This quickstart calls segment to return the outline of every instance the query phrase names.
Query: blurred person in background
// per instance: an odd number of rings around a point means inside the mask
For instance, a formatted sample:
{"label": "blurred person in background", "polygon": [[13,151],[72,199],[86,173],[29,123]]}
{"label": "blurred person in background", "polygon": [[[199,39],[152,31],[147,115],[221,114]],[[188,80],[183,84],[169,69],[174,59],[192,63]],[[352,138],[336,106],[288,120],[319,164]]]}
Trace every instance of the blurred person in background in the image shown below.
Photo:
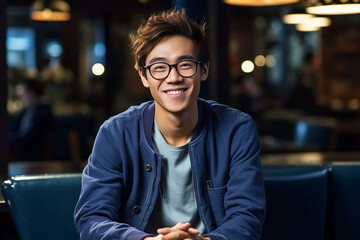
{"label": "blurred person in background", "polygon": [[86,102],[90,105],[91,109],[92,125],[92,131],[97,134],[98,129],[102,123],[106,120],[106,116],[105,109],[106,105],[105,86],[104,79],[100,77],[97,77],[92,80],[92,83],[91,88],[87,96],[87,98]]}
{"label": "blurred person in background", "polygon": [[74,75],[71,69],[65,66],[64,66],[63,62],[61,58],[50,58],[47,66],[40,72],[39,78],[44,85],[44,95],[50,102],[59,104],[60,103],[65,103],[71,101],[72,84],[74,80]]}
{"label": "blurred person in background", "polygon": [[289,108],[301,110],[307,113],[311,114],[318,113],[319,108],[316,101],[316,88],[319,71],[319,65],[320,65],[318,56],[311,53],[307,53],[304,57],[304,61],[302,66],[299,72],[297,81],[295,85],[288,103],[287,106]]}
{"label": "blurred person in background", "polygon": [[42,96],[44,92],[43,85],[36,79],[25,79],[23,86],[23,90],[21,94],[21,99],[23,106],[22,111],[16,116],[11,119],[9,126],[9,135],[10,157],[11,160],[24,161],[38,161],[45,160],[46,157],[49,157],[49,136],[51,135],[51,131],[53,119],[51,105],[42,102]]}

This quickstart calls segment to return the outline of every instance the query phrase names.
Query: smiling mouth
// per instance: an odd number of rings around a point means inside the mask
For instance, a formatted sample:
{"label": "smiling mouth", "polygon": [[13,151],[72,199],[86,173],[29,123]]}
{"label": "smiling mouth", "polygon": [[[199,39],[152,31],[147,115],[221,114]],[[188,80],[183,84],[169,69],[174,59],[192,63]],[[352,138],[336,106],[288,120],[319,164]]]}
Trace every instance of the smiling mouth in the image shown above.
{"label": "smiling mouth", "polygon": [[180,90],[175,90],[165,91],[166,94],[174,95],[179,94],[187,90],[185,89],[178,89]]}

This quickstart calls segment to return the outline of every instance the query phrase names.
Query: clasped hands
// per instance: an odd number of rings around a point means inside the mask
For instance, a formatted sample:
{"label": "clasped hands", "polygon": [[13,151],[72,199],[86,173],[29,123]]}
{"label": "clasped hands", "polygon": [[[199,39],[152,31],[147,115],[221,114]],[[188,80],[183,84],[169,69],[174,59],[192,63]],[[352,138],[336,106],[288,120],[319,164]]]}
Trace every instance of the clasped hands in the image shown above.
{"label": "clasped hands", "polygon": [[160,228],[157,231],[158,235],[154,237],[147,237],[143,239],[145,240],[212,240],[208,237],[203,237],[198,235],[200,232],[196,229],[192,228],[190,223],[179,223],[172,227]]}

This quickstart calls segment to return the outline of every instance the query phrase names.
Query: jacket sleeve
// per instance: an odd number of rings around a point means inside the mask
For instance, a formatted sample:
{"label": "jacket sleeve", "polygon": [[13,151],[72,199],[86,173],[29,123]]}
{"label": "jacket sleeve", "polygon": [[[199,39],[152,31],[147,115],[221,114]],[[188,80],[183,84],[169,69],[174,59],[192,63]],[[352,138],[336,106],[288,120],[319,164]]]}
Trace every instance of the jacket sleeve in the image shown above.
{"label": "jacket sleeve", "polygon": [[121,143],[121,137],[116,135],[121,133],[117,132],[111,125],[105,123],[100,129],[95,141],[92,153],[89,158],[88,163],[83,172],[82,177],[82,186],[80,196],[74,212],[75,225],[81,239],[85,240],[100,239],[106,240],[109,239],[142,239],[149,235],[125,223],[118,222],[119,216],[119,212],[123,203],[124,195],[124,185],[123,177],[124,175],[122,163],[123,153],[120,153],[119,146]]}
{"label": "jacket sleeve", "polygon": [[243,115],[232,130],[228,141],[224,140],[228,145],[229,161],[229,176],[223,195],[223,206],[217,206],[224,213],[213,213],[222,215],[218,228],[208,234],[211,239],[228,239],[251,240],[260,239],[265,216],[266,202],[264,185],[262,171],[259,154],[260,154],[260,145],[256,129],[251,117],[247,115]]}

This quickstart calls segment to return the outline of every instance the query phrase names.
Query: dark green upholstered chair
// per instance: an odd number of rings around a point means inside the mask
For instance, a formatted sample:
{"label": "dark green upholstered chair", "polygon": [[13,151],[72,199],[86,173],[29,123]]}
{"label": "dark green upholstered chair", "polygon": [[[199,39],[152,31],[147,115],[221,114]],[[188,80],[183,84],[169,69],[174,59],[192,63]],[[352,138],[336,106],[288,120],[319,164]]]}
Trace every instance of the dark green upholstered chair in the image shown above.
{"label": "dark green upholstered chair", "polygon": [[262,240],[323,240],[325,232],[328,174],[326,167],[320,166],[264,166],[264,177],[267,205],[266,217],[263,229]]}
{"label": "dark green upholstered chair", "polygon": [[335,119],[329,118],[313,117],[310,117],[299,120],[296,125],[294,137],[293,141],[299,144],[314,145],[318,147],[319,151],[328,151],[330,148],[330,141],[332,133],[336,123]]}
{"label": "dark green upholstered chair", "polygon": [[74,208],[80,193],[81,183],[81,174],[75,173],[73,174],[54,174],[17,176],[3,183],[1,190],[17,230],[19,236],[21,240],[72,240],[79,239],[76,232],[73,219],[73,214]]}
{"label": "dark green upholstered chair", "polygon": [[342,164],[334,164],[329,167],[329,183],[328,220],[329,218],[326,239],[349,240],[360,239],[360,163],[344,163]]}

